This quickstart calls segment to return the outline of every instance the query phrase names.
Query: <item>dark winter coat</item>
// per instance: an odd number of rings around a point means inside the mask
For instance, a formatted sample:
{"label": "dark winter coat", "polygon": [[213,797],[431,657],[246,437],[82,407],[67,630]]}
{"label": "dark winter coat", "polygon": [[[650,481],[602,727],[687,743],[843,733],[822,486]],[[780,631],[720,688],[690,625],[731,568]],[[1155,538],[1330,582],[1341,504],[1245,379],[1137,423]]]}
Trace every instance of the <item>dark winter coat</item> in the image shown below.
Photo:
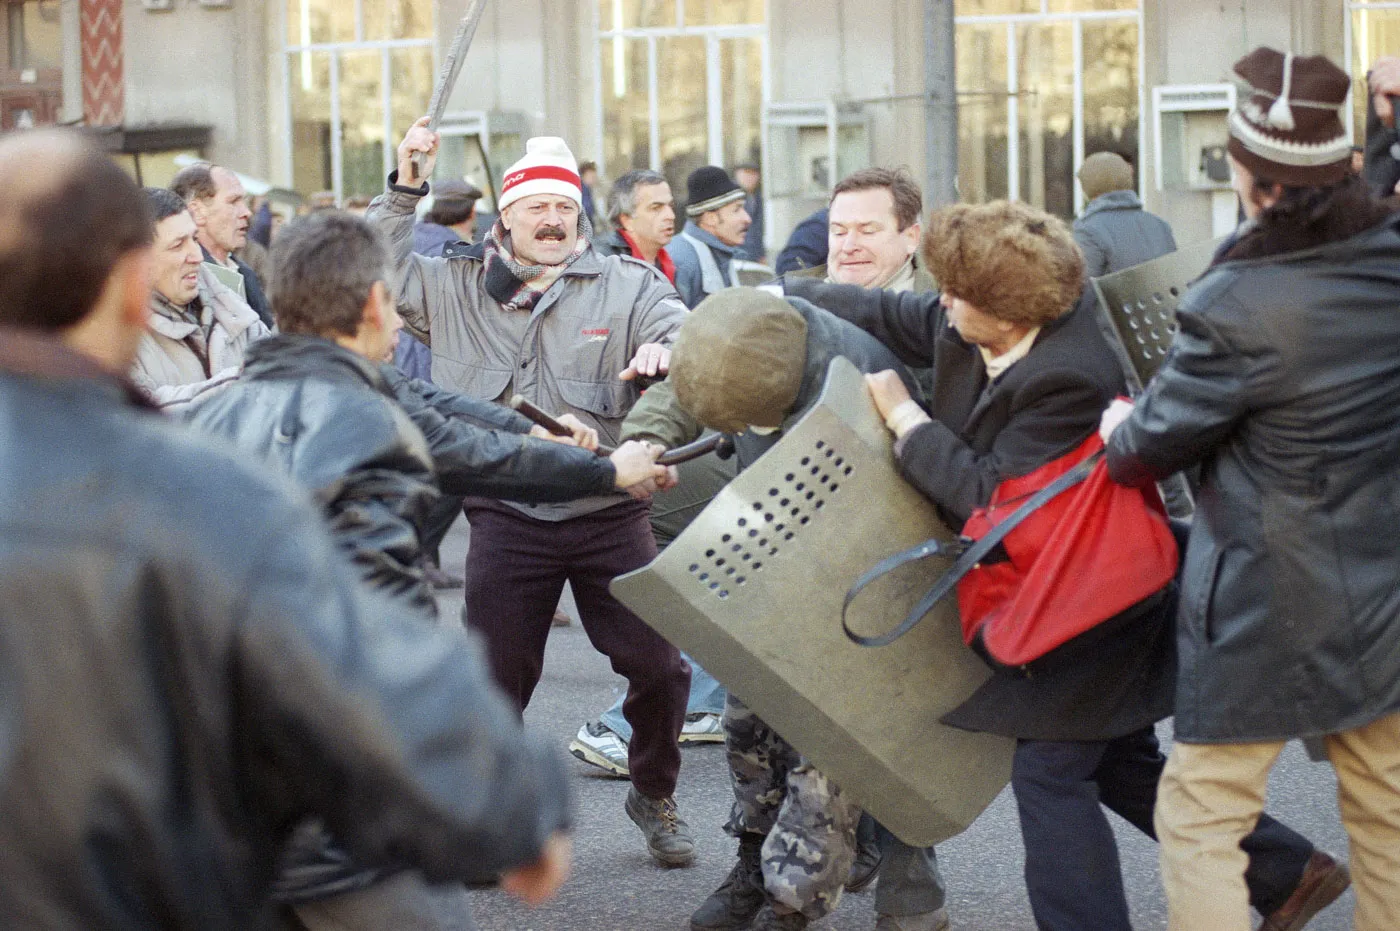
{"label": "dark winter coat", "polygon": [[568,780],[552,748],[523,732],[517,717],[493,687],[479,650],[462,630],[427,624],[410,609],[363,586],[324,528],[324,516],[289,482],[145,409],[95,365],[47,340],[0,332],[0,740],[0,915],[6,928],[150,928],[226,931],[264,926],[272,874],[289,826],[309,816],[323,817],[364,864],[413,866],[438,883],[535,862],[548,835],[568,826]]}
{"label": "dark winter coat", "polygon": [[1347,239],[1279,255],[1219,262],[1191,287],[1177,310],[1180,332],[1164,365],[1139,399],[1134,414],[1110,437],[1109,462],[1114,479],[1139,485],[1199,463],[1204,472],[1183,573],[1179,624],[1180,680],[1175,731],[1180,739],[1201,743],[1266,741],[1325,734],[1365,724],[1400,709],[1400,550],[1394,539],[1400,520],[1400,221],[1390,220]]}
{"label": "dark winter coat", "polygon": [[1176,251],[1177,246],[1170,227],[1164,220],[1146,211],[1136,192],[1123,190],[1106,193],[1091,201],[1073,225],[1073,236],[1084,255],[1086,272],[1091,277],[1098,277],[1125,269]]}
{"label": "dark winter coat", "polygon": [[[784,288],[827,308],[874,335],[911,367],[933,367],[932,422],[909,432],[896,448],[902,475],[936,504],[950,527],[960,529],[975,508],[985,505],[1003,479],[1024,475],[1074,449],[1096,429],[1103,409],[1123,388],[1123,374],[1098,329],[1090,290],[1075,309],[1043,328],[1028,354],[990,384],[977,347],[963,340],[947,321],[937,295],[890,292],[806,281],[788,276]],[[1107,622],[1097,636],[1026,671],[999,671],[971,699],[944,719],[955,726],[1018,737],[1052,740],[1098,740],[1127,734],[1170,714],[1173,683],[1170,619],[1158,599]]]}
{"label": "dark winter coat", "polygon": [[1367,117],[1365,133],[1363,176],[1372,193],[1378,197],[1385,198],[1393,195],[1396,184],[1400,182],[1400,160],[1395,157],[1393,148],[1400,139],[1400,135],[1394,127],[1387,127],[1376,114],[1373,95],[1367,95]]}
{"label": "dark winter coat", "polygon": [[775,272],[779,275],[825,264],[829,253],[828,242],[829,209],[823,208],[802,220],[793,230],[775,262]]}

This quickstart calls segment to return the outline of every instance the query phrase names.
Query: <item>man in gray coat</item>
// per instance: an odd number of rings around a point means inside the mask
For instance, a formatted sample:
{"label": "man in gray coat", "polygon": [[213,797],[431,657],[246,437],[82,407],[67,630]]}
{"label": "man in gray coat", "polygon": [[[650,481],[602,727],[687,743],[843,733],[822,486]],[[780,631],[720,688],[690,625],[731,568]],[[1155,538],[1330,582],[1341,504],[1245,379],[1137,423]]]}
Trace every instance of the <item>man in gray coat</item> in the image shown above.
{"label": "man in gray coat", "polygon": [[[435,380],[442,386],[485,401],[505,400],[517,393],[550,413],[572,413],[610,445],[618,444],[623,419],[639,395],[635,379],[664,373],[669,365],[669,345],[687,311],[672,288],[653,266],[627,257],[601,256],[593,249],[576,161],[562,138],[529,139],[526,155],[505,173],[499,200],[500,217],[478,248],[444,259],[411,253],[414,208],[429,186],[410,187],[397,182],[415,177],[411,156],[426,153],[423,177],[430,177],[439,139],[423,118],[411,128],[398,149],[399,167],[366,216],[389,240],[396,301],[408,328],[429,343]],[[496,680],[523,712],[541,676],[546,642],[563,584],[569,581],[590,639],[630,683],[624,711],[634,730],[628,753],[632,782],[625,809],[645,835],[649,852],[666,865],[685,865],[694,858],[694,841],[672,798],[680,767],[679,743],[691,675],[678,650],[608,593],[610,579],[644,565],[657,554],[644,502],[614,491],[559,504],[527,505],[484,498],[468,498],[465,508],[473,530],[467,565],[464,620],[485,636]]]}
{"label": "man in gray coat", "polygon": [[1084,254],[1087,276],[1095,278],[1145,262],[1175,251],[1177,247],[1170,227],[1164,220],[1146,211],[1134,188],[1132,167],[1121,156],[1111,152],[1098,152],[1085,159],[1078,174],[1087,202],[1085,209],[1073,225],[1072,235]]}

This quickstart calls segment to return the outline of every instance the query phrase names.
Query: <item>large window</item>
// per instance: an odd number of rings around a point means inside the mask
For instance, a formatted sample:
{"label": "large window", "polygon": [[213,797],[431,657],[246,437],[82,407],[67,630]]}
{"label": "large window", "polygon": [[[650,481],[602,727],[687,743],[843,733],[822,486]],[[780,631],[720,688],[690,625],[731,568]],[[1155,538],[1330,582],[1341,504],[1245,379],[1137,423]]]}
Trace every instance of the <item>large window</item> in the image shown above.
{"label": "large window", "polygon": [[763,0],[597,0],[599,36],[598,53],[602,151],[600,169],[611,178],[633,168],[651,168],[665,172],[679,201],[683,199],[687,174],[706,163],[732,168],[736,163],[760,161],[766,45]]}
{"label": "large window", "polygon": [[1377,58],[1386,55],[1400,55],[1400,2],[1389,0],[1385,2],[1366,2],[1362,0],[1350,0],[1347,4],[1347,20],[1346,27],[1348,54],[1353,82],[1351,121],[1353,129],[1353,138],[1359,142],[1364,138],[1368,92],[1365,83],[1367,73]]}
{"label": "large window", "polygon": [[433,0],[286,0],[285,71],[288,98],[288,169],[294,187],[304,195],[328,189],[339,199],[379,193],[394,162],[395,137],[424,112],[434,81]]}
{"label": "large window", "polygon": [[957,0],[956,45],[959,103],[959,182],[962,199],[973,203],[1002,198],[1019,199],[1066,218],[1078,213],[1084,201],[1074,176],[1086,155],[1105,150],[1117,152],[1138,166],[1141,146],[1141,16],[1138,0]]}

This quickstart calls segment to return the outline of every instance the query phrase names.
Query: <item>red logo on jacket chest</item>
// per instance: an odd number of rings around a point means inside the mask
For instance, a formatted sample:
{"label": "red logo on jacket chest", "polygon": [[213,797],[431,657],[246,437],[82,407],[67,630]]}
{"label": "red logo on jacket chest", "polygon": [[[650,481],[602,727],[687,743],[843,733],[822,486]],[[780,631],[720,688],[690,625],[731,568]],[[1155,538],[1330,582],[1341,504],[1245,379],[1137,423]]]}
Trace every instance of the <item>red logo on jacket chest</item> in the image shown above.
{"label": "red logo on jacket chest", "polygon": [[581,330],[581,336],[588,342],[605,342],[610,333],[610,328],[585,328]]}

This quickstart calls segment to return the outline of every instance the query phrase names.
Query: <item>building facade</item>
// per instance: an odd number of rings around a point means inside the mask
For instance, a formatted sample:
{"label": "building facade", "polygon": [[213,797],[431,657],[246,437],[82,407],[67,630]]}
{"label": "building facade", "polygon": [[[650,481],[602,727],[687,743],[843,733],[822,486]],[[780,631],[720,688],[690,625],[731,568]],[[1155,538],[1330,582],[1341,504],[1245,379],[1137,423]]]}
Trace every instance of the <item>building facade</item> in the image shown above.
{"label": "building facade", "polygon": [[[906,165],[923,176],[924,4],[922,0],[497,0],[489,5],[449,106],[441,171],[480,177],[514,161],[530,134],[562,134],[579,157],[597,160],[604,180],[636,166],[662,169],[682,196],[684,176],[700,164],[758,163],[763,167],[770,246],[779,245],[792,225],[823,202],[833,181],[865,164]],[[148,183],[165,183],[181,155],[202,155],[303,194],[329,189],[342,198],[379,191],[404,128],[427,107],[439,58],[468,0],[2,0],[9,69],[0,69],[0,123],[7,129],[56,121],[102,126],[110,148]],[[1348,66],[1359,82],[1375,56],[1400,50],[1400,0],[956,0],[959,186],[963,199],[1020,198],[1069,218],[1084,205],[1073,173],[1087,153],[1116,150],[1138,166],[1144,200],[1172,223],[1182,243],[1209,237],[1230,219],[1218,162],[1232,61],[1259,43],[1326,54]]]}

